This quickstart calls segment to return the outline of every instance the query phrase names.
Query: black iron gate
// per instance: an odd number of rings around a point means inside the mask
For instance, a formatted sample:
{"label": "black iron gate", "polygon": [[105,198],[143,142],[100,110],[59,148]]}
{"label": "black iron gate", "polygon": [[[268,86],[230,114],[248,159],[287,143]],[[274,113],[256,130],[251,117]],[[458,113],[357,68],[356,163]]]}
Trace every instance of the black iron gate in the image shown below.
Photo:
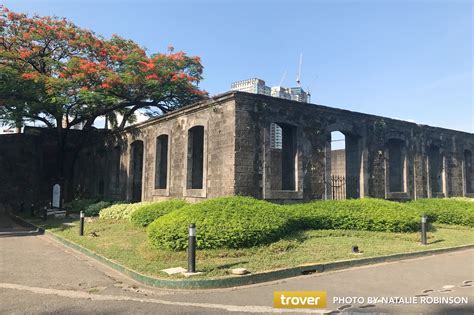
{"label": "black iron gate", "polygon": [[331,182],[332,200],[341,200],[354,198],[358,198],[358,179],[357,177],[338,175],[331,175]]}

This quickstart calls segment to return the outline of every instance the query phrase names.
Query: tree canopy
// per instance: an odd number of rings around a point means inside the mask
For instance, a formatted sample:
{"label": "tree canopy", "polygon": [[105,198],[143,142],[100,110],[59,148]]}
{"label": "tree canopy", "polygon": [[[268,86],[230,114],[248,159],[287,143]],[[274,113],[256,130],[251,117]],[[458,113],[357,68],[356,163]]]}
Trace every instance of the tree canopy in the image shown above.
{"label": "tree canopy", "polygon": [[206,96],[206,92],[199,89],[198,84],[202,77],[203,68],[198,57],[191,57],[182,52],[176,52],[170,47],[166,53],[147,54],[146,50],[131,40],[114,35],[110,39],[106,39],[88,30],[80,28],[68,20],[55,17],[29,16],[25,14],[12,12],[4,7],[0,7],[0,119],[14,123],[18,126],[28,121],[42,121],[48,128],[68,129],[80,124],[86,129],[92,126],[97,117],[121,113],[124,119],[116,125],[122,129],[126,122],[138,109],[151,114],[165,113],[196,101]]}

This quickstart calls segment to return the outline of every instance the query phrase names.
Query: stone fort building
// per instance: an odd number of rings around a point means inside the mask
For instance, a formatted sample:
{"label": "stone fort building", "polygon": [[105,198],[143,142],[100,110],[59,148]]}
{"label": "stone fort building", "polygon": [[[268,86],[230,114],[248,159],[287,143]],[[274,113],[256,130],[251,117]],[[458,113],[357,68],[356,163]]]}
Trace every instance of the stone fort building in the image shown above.
{"label": "stone fort building", "polygon": [[[119,200],[144,201],[184,198],[190,201],[229,195],[246,195],[277,202],[298,202],[319,199],[337,199],[371,197],[399,200],[433,197],[474,196],[474,134],[439,128],[317,105],[241,92],[229,92],[128,128],[121,132],[99,140],[83,152],[76,168],[76,185],[91,195],[101,195]],[[345,135],[343,150],[332,150],[331,134],[335,130]]]}

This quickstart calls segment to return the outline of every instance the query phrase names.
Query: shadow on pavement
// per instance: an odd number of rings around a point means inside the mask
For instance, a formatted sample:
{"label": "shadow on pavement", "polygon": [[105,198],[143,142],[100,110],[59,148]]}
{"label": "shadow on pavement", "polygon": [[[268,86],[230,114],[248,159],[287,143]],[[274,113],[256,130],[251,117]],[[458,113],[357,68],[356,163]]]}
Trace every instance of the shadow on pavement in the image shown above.
{"label": "shadow on pavement", "polygon": [[44,231],[39,229],[21,224],[20,220],[16,220],[5,210],[0,210],[0,238],[13,237],[31,236],[40,235],[44,234]]}

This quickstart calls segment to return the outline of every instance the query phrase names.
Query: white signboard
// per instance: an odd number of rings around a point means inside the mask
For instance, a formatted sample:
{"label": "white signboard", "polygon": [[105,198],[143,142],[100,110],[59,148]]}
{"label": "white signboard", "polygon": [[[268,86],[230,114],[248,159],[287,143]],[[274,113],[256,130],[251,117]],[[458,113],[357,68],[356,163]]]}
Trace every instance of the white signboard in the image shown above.
{"label": "white signboard", "polygon": [[60,207],[61,188],[59,184],[55,184],[53,187],[53,188],[52,207],[56,208],[60,208]]}

